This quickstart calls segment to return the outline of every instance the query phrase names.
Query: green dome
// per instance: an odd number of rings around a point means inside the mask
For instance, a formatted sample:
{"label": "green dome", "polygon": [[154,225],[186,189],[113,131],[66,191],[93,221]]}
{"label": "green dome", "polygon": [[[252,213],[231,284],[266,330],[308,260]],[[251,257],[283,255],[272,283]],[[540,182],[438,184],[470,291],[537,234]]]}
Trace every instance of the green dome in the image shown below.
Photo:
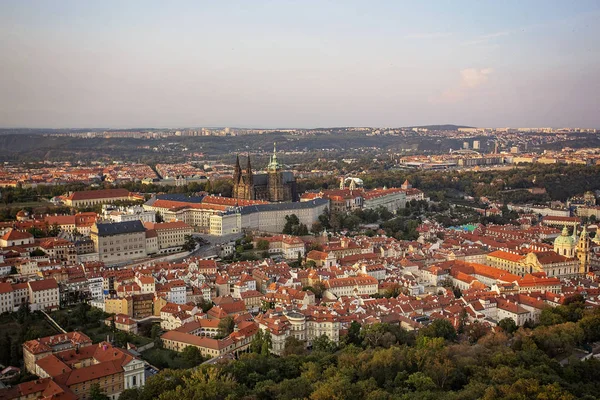
{"label": "green dome", "polygon": [[562,232],[561,236],[557,237],[554,242],[554,246],[562,248],[566,247],[571,248],[575,247],[575,240],[573,236],[569,235],[569,233],[567,227],[565,226],[562,231]]}

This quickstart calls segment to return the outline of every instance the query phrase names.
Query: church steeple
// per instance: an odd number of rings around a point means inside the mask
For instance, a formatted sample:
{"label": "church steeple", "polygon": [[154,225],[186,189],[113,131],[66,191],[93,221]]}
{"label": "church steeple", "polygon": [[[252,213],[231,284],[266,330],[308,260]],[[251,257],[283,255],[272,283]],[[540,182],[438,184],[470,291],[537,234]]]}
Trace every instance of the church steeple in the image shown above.
{"label": "church steeple", "polygon": [[268,167],[269,170],[279,170],[281,169],[281,165],[279,164],[277,160],[276,147],[276,143],[274,143],[274,147],[273,154],[270,158],[270,161]]}
{"label": "church steeple", "polygon": [[253,182],[253,175],[252,170],[250,156],[248,152],[247,162],[246,173],[247,182],[250,184],[254,183]]}
{"label": "church steeple", "polygon": [[585,223],[578,241],[576,250],[579,261],[580,262],[579,271],[580,274],[585,274],[589,271],[590,253],[590,249],[591,241],[588,234]]}
{"label": "church steeple", "polygon": [[234,173],[233,177],[234,183],[238,183],[240,181],[241,175],[241,168],[240,164],[239,155],[236,155],[236,163],[234,169]]}

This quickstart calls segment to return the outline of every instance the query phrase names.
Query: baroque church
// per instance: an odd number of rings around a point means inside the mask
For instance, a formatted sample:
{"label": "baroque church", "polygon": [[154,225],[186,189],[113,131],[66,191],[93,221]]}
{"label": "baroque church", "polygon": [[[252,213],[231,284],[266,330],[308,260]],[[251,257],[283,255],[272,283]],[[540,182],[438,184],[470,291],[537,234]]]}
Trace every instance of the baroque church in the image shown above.
{"label": "baroque church", "polygon": [[577,238],[577,226],[574,227],[572,235],[570,235],[566,225],[563,229],[562,234],[555,239],[554,244],[554,251],[558,254],[567,258],[575,260],[578,265],[578,269],[577,271],[581,276],[589,272],[590,262],[590,248],[591,242],[585,224],[579,238]]}
{"label": "baroque church", "polygon": [[239,155],[237,158],[233,178],[233,198],[248,200],[259,200],[275,202],[297,201],[297,194],[295,177],[291,171],[283,171],[282,165],[278,163],[276,151],[276,145],[274,145],[274,150],[269,162],[266,173],[253,174],[250,159],[248,155],[246,171],[242,171],[240,164]]}

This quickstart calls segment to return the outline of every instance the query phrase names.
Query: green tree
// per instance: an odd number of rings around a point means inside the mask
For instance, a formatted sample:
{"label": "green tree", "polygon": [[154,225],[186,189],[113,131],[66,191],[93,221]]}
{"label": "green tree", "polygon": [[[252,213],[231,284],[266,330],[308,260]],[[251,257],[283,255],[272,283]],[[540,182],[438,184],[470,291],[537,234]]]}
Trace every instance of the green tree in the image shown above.
{"label": "green tree", "polygon": [[225,337],[229,335],[233,332],[235,327],[235,323],[232,317],[231,316],[227,316],[219,321],[218,327],[219,333],[220,336]]}
{"label": "green tree", "polygon": [[250,347],[250,351],[257,354],[261,353],[262,346],[263,342],[263,334],[261,329],[258,329],[257,333],[254,336],[251,342]]}
{"label": "green tree", "polygon": [[10,365],[18,366],[21,362],[23,357],[22,356],[22,347],[20,343],[16,341],[12,341],[11,347],[10,350]]}
{"label": "green tree", "polygon": [[134,388],[130,389],[125,389],[119,396],[119,400],[139,400],[141,394],[141,390],[138,388]]}
{"label": "green tree", "polygon": [[213,303],[210,301],[208,301],[203,298],[196,304],[202,309],[202,310],[205,314],[207,312],[213,307]]}
{"label": "green tree", "polygon": [[188,364],[191,367],[202,363],[204,360],[199,349],[197,347],[193,346],[188,346],[183,349],[181,356]]}
{"label": "green tree", "polygon": [[285,218],[286,222],[283,229],[282,233],[287,234],[294,234],[294,232],[300,224],[299,218],[298,218],[296,214],[292,214],[290,215],[286,215]]}
{"label": "green tree", "polygon": [[353,320],[349,327],[347,335],[345,337],[345,343],[348,344],[352,344],[356,346],[360,346],[362,344],[361,331],[361,326],[358,322],[354,321]]}
{"label": "green tree", "polygon": [[109,400],[109,398],[101,389],[99,384],[97,383],[92,383],[90,389],[89,396],[90,400]]}
{"label": "green tree", "polygon": [[447,340],[455,340],[457,335],[456,331],[451,322],[445,319],[436,319],[428,325],[420,330],[419,334],[426,337],[435,338],[443,338]]}
{"label": "green tree", "polygon": [[503,319],[498,322],[498,326],[505,332],[509,334],[511,334],[517,331],[518,327],[512,318],[507,317]]}
{"label": "green tree", "polygon": [[197,242],[193,236],[191,235],[185,235],[184,238],[184,242],[183,247],[182,245],[183,250],[188,251],[188,252],[194,250],[196,247]]}
{"label": "green tree", "polygon": [[5,366],[12,365],[11,358],[12,340],[8,333],[9,332],[5,332],[0,339],[0,364]]}
{"label": "green tree", "polygon": [[297,355],[303,355],[305,352],[305,342],[295,338],[294,336],[290,336],[285,339],[283,354],[285,356],[294,354]]}
{"label": "green tree", "polygon": [[267,332],[264,332],[263,337],[261,348],[261,355],[266,356],[270,354],[270,351],[272,347],[272,339],[271,335],[269,331],[265,331]]}
{"label": "green tree", "polygon": [[230,399],[239,398],[235,395],[239,391],[238,384],[231,374],[224,373],[219,368],[212,366],[204,366],[193,371],[189,377],[185,380],[186,384],[178,386],[175,390],[164,393],[160,395],[160,400],[172,400],[193,399],[197,400]]}
{"label": "green tree", "polygon": [[436,389],[436,385],[431,378],[422,372],[417,372],[410,375],[406,381],[406,384],[413,390],[417,392],[422,392],[431,391]]}
{"label": "green tree", "polygon": [[317,235],[321,233],[324,229],[323,224],[319,221],[315,221],[311,226],[310,232],[315,235]]}
{"label": "green tree", "polygon": [[378,323],[364,325],[361,330],[361,336],[363,339],[363,343],[365,346],[372,347],[382,346],[384,343],[384,337],[387,331],[384,324]]}
{"label": "green tree", "polygon": [[54,223],[50,228],[48,231],[48,236],[53,237],[55,237],[59,235],[61,230],[59,225],[56,223]]}
{"label": "green tree", "polygon": [[257,242],[257,247],[256,245],[257,250],[265,251],[269,249],[269,242],[266,240],[262,239]]}
{"label": "green tree", "polygon": [[44,251],[38,248],[30,252],[30,256],[33,257],[43,257],[47,254]]}
{"label": "green tree", "polygon": [[16,314],[18,322],[21,324],[23,324],[30,319],[31,313],[28,301],[20,305],[18,309]]}
{"label": "green tree", "polygon": [[337,345],[331,340],[329,338],[326,334],[322,334],[322,335],[318,337],[313,340],[312,347],[314,351],[333,352],[337,349]]}

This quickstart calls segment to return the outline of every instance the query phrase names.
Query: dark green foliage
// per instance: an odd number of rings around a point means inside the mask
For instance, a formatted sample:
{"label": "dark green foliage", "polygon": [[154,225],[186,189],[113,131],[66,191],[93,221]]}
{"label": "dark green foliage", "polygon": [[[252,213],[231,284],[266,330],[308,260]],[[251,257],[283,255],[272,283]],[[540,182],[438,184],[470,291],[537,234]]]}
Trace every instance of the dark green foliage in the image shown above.
{"label": "dark green foliage", "polygon": [[305,224],[301,224],[298,217],[294,214],[285,216],[286,222],[283,229],[282,233],[291,235],[304,236],[309,234],[307,226]]}
{"label": "dark green foliage", "polygon": [[512,318],[506,318],[503,319],[498,322],[498,326],[504,330],[507,334],[511,334],[515,332],[518,328],[516,324]]}
{"label": "dark green foliage", "polygon": [[416,345],[398,344],[386,348],[380,347],[362,349],[349,345],[337,351],[319,337],[313,345],[313,352],[301,355],[293,354],[281,357],[262,355],[255,352],[240,355],[239,360],[213,366],[203,365],[193,371],[164,371],[148,380],[146,387],[127,398],[136,400],[149,399],[160,394],[162,399],[198,398],[296,399],[305,398],[314,400],[329,399],[483,399],[490,400],[498,398],[525,399],[565,399],[594,398],[600,388],[600,362],[595,359],[583,362],[575,361],[561,368],[528,338],[512,345],[508,337],[502,333],[488,333],[474,345],[467,342],[454,343],[421,335]]}
{"label": "dark green foliage", "polygon": [[105,394],[103,392],[100,387],[101,386],[97,383],[92,383],[90,390],[89,395],[90,400],[109,400],[109,397]]}
{"label": "dark green foliage", "polygon": [[456,339],[457,334],[455,329],[449,321],[445,319],[437,319],[425,327],[420,330],[420,335],[433,338],[442,338],[448,340],[452,340]]}
{"label": "dark green foliage", "polygon": [[184,243],[182,247],[184,251],[190,251],[194,250],[197,244],[197,242],[193,236],[191,235],[186,235],[184,238]]}
{"label": "dark green foliage", "polygon": [[219,335],[221,337],[225,337],[231,334],[233,331],[235,327],[235,323],[232,317],[228,316],[220,320],[218,325]]}

